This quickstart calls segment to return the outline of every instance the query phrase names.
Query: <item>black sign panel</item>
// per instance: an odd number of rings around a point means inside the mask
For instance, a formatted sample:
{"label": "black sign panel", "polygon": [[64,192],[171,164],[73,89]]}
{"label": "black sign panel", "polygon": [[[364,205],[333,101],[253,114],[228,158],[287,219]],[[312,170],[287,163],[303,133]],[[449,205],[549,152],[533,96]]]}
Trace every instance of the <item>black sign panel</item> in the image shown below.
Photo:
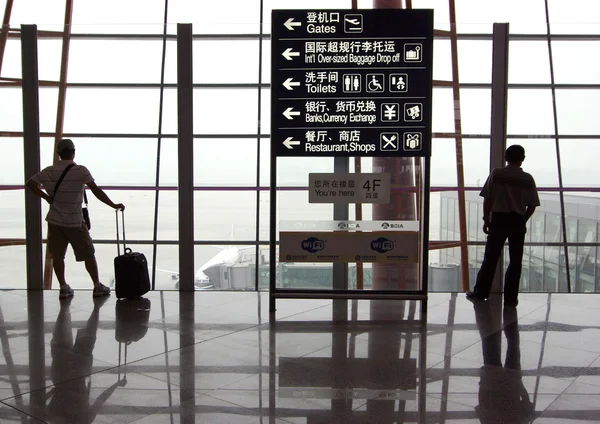
{"label": "black sign panel", "polygon": [[273,156],[430,156],[433,28],[433,10],[368,9],[364,10],[272,10],[271,140]]}

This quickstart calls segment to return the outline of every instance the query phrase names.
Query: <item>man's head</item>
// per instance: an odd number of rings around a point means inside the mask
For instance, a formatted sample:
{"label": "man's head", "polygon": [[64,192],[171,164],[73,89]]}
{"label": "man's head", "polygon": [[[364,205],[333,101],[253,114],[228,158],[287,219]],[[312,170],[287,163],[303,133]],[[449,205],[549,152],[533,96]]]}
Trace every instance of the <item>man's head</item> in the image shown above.
{"label": "man's head", "polygon": [[57,147],[57,153],[61,159],[71,159],[74,157],[75,149],[74,143],[69,139],[63,139],[58,142]]}
{"label": "man's head", "polygon": [[506,149],[505,156],[505,160],[510,164],[516,165],[520,165],[524,161],[525,157],[525,151],[523,147],[519,145],[512,145]]}

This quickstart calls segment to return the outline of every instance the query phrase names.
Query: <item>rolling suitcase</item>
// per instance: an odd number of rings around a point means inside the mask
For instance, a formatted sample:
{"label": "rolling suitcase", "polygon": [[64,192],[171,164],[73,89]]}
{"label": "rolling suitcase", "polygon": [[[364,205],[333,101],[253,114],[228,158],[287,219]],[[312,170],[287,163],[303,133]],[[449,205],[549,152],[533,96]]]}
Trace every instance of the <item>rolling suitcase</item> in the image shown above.
{"label": "rolling suitcase", "polygon": [[133,252],[130,248],[126,248],[125,232],[124,211],[122,211],[123,229],[123,241],[124,253],[122,256],[120,250],[118,209],[116,213],[117,241],[118,256],[114,259],[115,277],[115,292],[117,298],[125,298],[132,299],[139,298],[150,290],[150,283],[147,260],[144,254],[139,252]]}

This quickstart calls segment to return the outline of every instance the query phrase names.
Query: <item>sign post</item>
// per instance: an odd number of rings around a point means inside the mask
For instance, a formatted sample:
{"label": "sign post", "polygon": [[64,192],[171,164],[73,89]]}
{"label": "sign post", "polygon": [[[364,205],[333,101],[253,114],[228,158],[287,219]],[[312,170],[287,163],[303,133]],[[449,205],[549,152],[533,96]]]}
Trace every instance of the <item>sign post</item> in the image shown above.
{"label": "sign post", "polygon": [[[270,240],[271,248],[270,267],[271,311],[275,310],[276,285],[277,161],[278,157],[315,157],[326,156],[335,158],[393,156],[424,157],[428,162],[431,152],[431,112],[433,37],[433,10],[400,9],[332,10],[272,10],[271,142],[271,223]],[[312,198],[326,199],[341,194],[342,190],[330,191],[325,195],[311,194]],[[311,186],[319,179],[311,177]],[[332,200],[335,208],[341,200]],[[382,198],[389,198],[389,188]],[[334,219],[348,219],[340,216]],[[427,249],[427,242],[421,244]]]}

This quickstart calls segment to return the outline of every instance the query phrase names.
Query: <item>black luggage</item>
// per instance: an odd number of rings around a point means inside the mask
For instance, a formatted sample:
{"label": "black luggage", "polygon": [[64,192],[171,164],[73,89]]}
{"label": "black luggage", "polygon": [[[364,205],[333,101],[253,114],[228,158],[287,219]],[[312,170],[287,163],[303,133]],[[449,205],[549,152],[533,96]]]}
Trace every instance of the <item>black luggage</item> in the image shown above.
{"label": "black luggage", "polygon": [[133,252],[130,248],[126,248],[124,214],[122,210],[123,226],[123,238],[124,254],[121,256],[120,249],[118,215],[118,209],[116,213],[117,239],[118,256],[114,259],[115,277],[115,292],[117,298],[125,298],[132,299],[139,298],[150,290],[150,282],[148,268],[148,264],[145,255],[139,252]]}

